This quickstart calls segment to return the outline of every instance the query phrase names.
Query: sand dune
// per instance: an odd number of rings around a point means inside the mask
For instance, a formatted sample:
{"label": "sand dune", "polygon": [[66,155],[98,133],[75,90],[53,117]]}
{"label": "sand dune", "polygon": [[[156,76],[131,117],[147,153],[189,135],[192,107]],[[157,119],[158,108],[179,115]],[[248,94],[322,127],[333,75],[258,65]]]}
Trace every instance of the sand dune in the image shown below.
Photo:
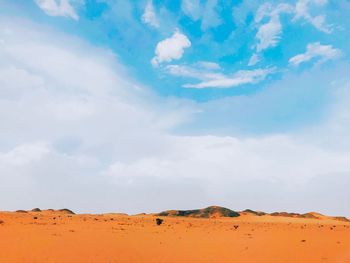
{"label": "sand dune", "polygon": [[[134,216],[130,216],[123,214],[104,214],[100,215],[86,214],[77,215],[65,210],[54,210],[10,212],[0,212],[0,263],[51,263],[55,262],[64,263],[83,263],[87,262],[106,263],[112,262],[125,263],[135,262],[140,263],[147,262],[194,262],[281,263],[350,263],[350,223],[315,213],[313,217],[294,217],[263,214],[257,215],[253,210],[240,212],[238,217],[219,217],[218,210],[214,209],[212,218],[201,218],[177,216],[161,216],[141,214]],[[156,225],[156,218],[164,219],[161,225]]]}

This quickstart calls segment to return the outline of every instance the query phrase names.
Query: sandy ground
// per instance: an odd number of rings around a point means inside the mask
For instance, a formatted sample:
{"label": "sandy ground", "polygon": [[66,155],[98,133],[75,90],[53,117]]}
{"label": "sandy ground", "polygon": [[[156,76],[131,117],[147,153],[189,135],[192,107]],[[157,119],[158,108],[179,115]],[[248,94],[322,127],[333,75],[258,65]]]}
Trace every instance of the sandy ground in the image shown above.
{"label": "sandy ground", "polygon": [[47,212],[13,213],[3,211],[0,215],[0,263],[49,263],[53,262],[64,263],[106,263],[117,262],[123,263],[182,262],[203,263],[207,262],[264,263],[321,263],[325,262],[340,263],[350,263],[350,223],[326,219],[321,220],[288,218],[267,216],[242,216],[238,218],[208,219],[174,218],[164,217],[164,223],[158,227],[155,223],[155,217],[150,215],[140,216],[125,216],[109,214],[101,215],[71,215]]}

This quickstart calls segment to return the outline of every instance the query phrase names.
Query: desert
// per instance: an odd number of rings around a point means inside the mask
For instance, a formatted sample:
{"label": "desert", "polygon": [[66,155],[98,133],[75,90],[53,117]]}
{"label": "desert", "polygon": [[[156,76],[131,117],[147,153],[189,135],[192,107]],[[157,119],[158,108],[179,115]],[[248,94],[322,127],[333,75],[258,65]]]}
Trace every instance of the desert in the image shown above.
{"label": "desert", "polygon": [[[350,222],[346,218],[325,216],[318,213],[310,213],[306,216],[294,213],[270,214],[248,210],[236,213],[226,213],[231,210],[219,207],[211,207],[204,209],[183,211],[173,210],[155,214],[145,214],[131,215],[114,213],[104,214],[75,214],[68,209],[56,210],[46,210],[34,209],[30,211],[0,212],[0,262],[13,263],[52,263],[119,262],[215,262],[304,263],[319,263],[323,262],[346,263],[350,262]],[[160,224],[156,223],[160,218]]]}
{"label": "desert", "polygon": [[350,0],[0,0],[0,263],[350,263]]}

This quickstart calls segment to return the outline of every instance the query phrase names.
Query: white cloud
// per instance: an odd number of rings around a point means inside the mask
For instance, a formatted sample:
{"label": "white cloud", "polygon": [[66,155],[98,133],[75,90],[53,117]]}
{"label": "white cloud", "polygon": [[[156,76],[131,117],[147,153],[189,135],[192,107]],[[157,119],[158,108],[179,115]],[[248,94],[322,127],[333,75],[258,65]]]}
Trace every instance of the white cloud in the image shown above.
{"label": "white cloud", "polygon": [[79,20],[79,17],[74,9],[70,3],[69,0],[34,0],[36,3],[47,15],[52,16],[60,16],[69,17],[75,20]]}
{"label": "white cloud", "polygon": [[210,28],[216,27],[222,23],[222,21],[217,12],[216,7],[217,9],[218,0],[208,0],[205,5],[203,10],[202,17],[201,29],[204,31]]}
{"label": "white cloud", "polygon": [[200,79],[204,80],[205,79],[217,78],[222,76],[222,74],[215,71],[209,71],[205,69],[196,67],[177,65],[168,65],[166,68],[168,73],[173,75],[176,76],[193,78]]}
{"label": "white cloud", "polygon": [[244,26],[245,24],[246,26],[247,18],[251,13],[255,13],[256,12],[258,8],[259,2],[255,0],[253,1],[243,1],[238,4],[235,4],[232,10],[232,14],[234,22],[238,25]]}
{"label": "white cloud", "polygon": [[299,54],[291,58],[289,61],[292,65],[297,66],[301,64],[302,63],[307,62],[315,58],[318,58],[318,64],[322,63],[329,60],[333,60],[340,57],[342,52],[338,49],[334,48],[330,45],[322,45],[318,42],[314,42],[316,43],[311,43],[307,45],[307,49],[305,53]]}
{"label": "white cloud", "polygon": [[256,49],[258,53],[268,48],[276,46],[280,39],[280,35],[282,32],[282,25],[280,21],[280,14],[287,13],[291,13],[293,9],[290,5],[286,4],[280,4],[274,8],[269,4],[264,4],[259,8],[255,17],[255,22],[260,23],[265,16],[269,18],[268,22],[262,24],[259,27],[256,37],[258,41]]}
{"label": "white cloud", "polygon": [[182,11],[188,16],[189,16],[195,21],[196,21],[201,18],[202,12],[202,7],[200,1],[201,0],[182,0],[181,7]]}
{"label": "white cloud", "polygon": [[35,162],[39,162],[45,155],[49,153],[49,151],[48,146],[44,144],[46,143],[34,142],[36,143],[23,144],[16,147],[5,153],[0,153],[0,163],[5,163],[9,164],[13,166],[21,166]]}
{"label": "white cloud", "polygon": [[[22,23],[15,20],[8,22],[1,20],[0,34],[6,41],[0,52],[2,59],[0,65],[0,80],[1,84],[0,113],[3,128],[0,133],[7,138],[10,145],[20,143],[22,139],[26,142],[48,139],[51,143],[63,137],[78,136],[81,140],[89,143],[88,148],[94,148],[98,141],[109,140],[118,135],[120,138],[128,134],[127,129],[150,122],[152,127],[166,129],[182,121],[182,110],[170,111],[166,118],[159,118],[158,113],[164,112],[163,102],[159,101],[152,93],[129,78],[124,69],[116,60],[114,55],[110,51],[94,48],[83,42],[79,42],[61,34],[43,29],[26,21]],[[104,127],[111,122],[115,124],[105,130],[103,136],[89,137],[95,132],[97,127]],[[154,110],[150,105],[150,101],[158,101],[156,107],[162,107],[161,111]],[[7,27],[12,29],[13,34],[2,34],[2,29]],[[139,132],[140,138],[156,131],[151,130]],[[22,137],[24,124],[32,126]],[[121,117],[128,115],[131,119]]]}
{"label": "white cloud", "polygon": [[190,47],[191,43],[187,36],[183,34],[178,30],[177,29],[171,37],[161,41],[157,44],[155,51],[155,56],[151,61],[151,62],[153,66],[157,66],[161,63],[165,62],[169,62],[173,60],[177,60],[181,58],[183,55],[185,49]]}
{"label": "white cloud", "polygon": [[196,63],[196,65],[197,67],[209,70],[220,70],[221,68],[219,64],[213,62],[205,61],[200,61]]}
{"label": "white cloud", "polygon": [[227,76],[223,75],[197,84],[188,84],[184,85],[184,87],[191,88],[230,88],[242,85],[249,84],[257,83],[265,79],[267,75],[268,75],[273,72],[272,71],[268,69],[257,69],[259,70],[247,71],[239,71],[231,76]]}
{"label": "white cloud", "polygon": [[191,88],[195,88],[199,89],[206,88],[230,88],[246,84],[250,84],[259,82],[265,79],[269,74],[273,73],[274,69],[260,69],[248,71],[244,70],[239,71],[231,75],[226,75],[218,72],[212,71],[205,69],[204,70],[199,68],[177,65],[169,65],[167,67],[168,73],[177,76],[192,78],[197,79],[201,81],[200,83],[192,84],[186,84],[182,87]]}
{"label": "white cloud", "polygon": [[[241,139],[233,137],[203,136],[183,137],[175,136],[170,138],[172,150],[155,157],[146,157],[127,163],[114,163],[104,172],[118,182],[127,181],[131,184],[136,184],[144,178],[148,180],[155,178],[159,180],[170,181],[172,186],[176,186],[173,180],[177,178],[183,187],[193,181],[198,182],[196,186],[205,189],[205,193],[200,199],[205,198],[217,203],[237,209],[249,206],[258,207],[264,210],[279,210],[277,209],[300,211],[319,209],[326,211],[324,204],[319,199],[302,205],[295,199],[303,200],[302,196],[311,191],[313,195],[321,195],[328,186],[322,182],[322,176],[327,175],[348,172],[350,168],[350,154],[332,151],[301,142],[296,139],[286,136],[280,136],[276,135],[259,138],[253,138]],[[342,214],[350,213],[346,206],[334,206],[330,205],[328,212],[333,209]],[[196,202],[189,204],[184,203],[179,207],[201,206]],[[348,196],[347,192],[338,192],[331,194]],[[317,193],[316,187],[322,188],[321,193]],[[275,200],[277,196],[284,197],[279,201]],[[315,177],[314,187],[310,183]],[[192,191],[196,192],[196,187],[191,186]],[[269,208],[265,208],[268,199]],[[169,206],[169,200],[163,206]],[[189,197],[186,201],[193,200]],[[197,192],[194,196],[198,196]]]}
{"label": "white cloud", "polygon": [[[349,103],[350,99],[348,85],[344,88],[344,93],[340,94],[341,103],[323,124],[327,127],[316,126],[318,140],[313,132],[307,132],[241,136],[232,134],[223,136],[205,126],[204,135],[197,135],[191,131],[192,136],[178,135],[168,129],[179,128],[184,121],[193,121],[193,112],[202,113],[206,104],[174,99],[170,100],[153,96],[143,87],[131,79],[110,51],[93,47],[84,42],[30,23],[13,19],[9,21],[0,20],[0,38],[5,39],[0,52],[1,59],[0,66],[2,88],[5,95],[11,91],[18,96],[0,96],[0,116],[1,122],[0,141],[0,200],[7,200],[2,203],[2,209],[28,209],[33,207],[54,208],[68,207],[79,212],[152,212],[173,208],[194,208],[216,203],[236,209],[287,210],[293,211],[317,210],[328,213],[350,214],[350,208],[337,200],[349,200],[350,150],[343,144],[347,142],[350,126]],[[284,105],[286,95],[274,97],[264,91],[259,93],[235,98],[239,103],[236,114],[256,110],[256,104],[262,101],[263,108],[280,103]],[[188,68],[175,68],[180,74],[206,81],[223,77],[212,64],[213,71]],[[262,71],[241,71],[235,76],[244,79],[259,79]],[[226,104],[216,100],[215,108],[227,113],[233,101]],[[216,117],[239,126],[229,115]],[[12,34],[4,34],[3,28],[11,29]],[[205,125],[214,118],[208,113]],[[318,142],[326,137],[327,144]],[[260,99],[265,94],[269,100]],[[281,89],[280,85],[272,94]],[[325,196],[326,190],[332,194]]]}
{"label": "white cloud", "polygon": [[309,6],[313,4],[313,5],[322,6],[326,5],[328,2],[328,0],[299,0],[296,4],[295,11],[295,15],[294,20],[297,20],[302,18],[309,22],[310,23],[316,28],[321,31],[327,33],[331,33],[332,31],[331,26],[327,25],[326,23],[326,19],[324,15],[312,16],[309,11]]}
{"label": "white cloud", "polygon": [[248,66],[253,66],[257,64],[260,60],[260,59],[259,55],[255,53],[255,54],[252,55],[248,63]]}
{"label": "white cloud", "polygon": [[159,26],[159,22],[156,14],[154,9],[153,2],[152,0],[148,0],[148,1],[145,8],[144,13],[142,16],[142,20],[143,22],[152,26],[156,28],[160,27]]}
{"label": "white cloud", "polygon": [[222,24],[222,21],[217,11],[218,5],[218,1],[216,0],[207,0],[204,4],[203,2],[202,4],[200,0],[182,0],[181,8],[183,12],[193,20],[196,21],[201,20],[201,27],[202,31],[204,31],[210,28],[212,28]]}
{"label": "white cloud", "polygon": [[[297,139],[287,136],[275,135],[258,138],[252,138],[240,139],[235,137],[201,136],[188,137],[184,136],[171,136],[167,139],[171,140],[176,147],[173,152],[167,152],[163,156],[151,157],[145,157],[132,162],[122,164],[118,162],[113,164],[108,168],[108,172],[116,176],[123,176],[131,178],[138,176],[158,176],[171,177],[178,176],[184,178],[191,177],[216,179],[214,178],[219,175],[223,178],[228,178],[245,181],[246,180],[259,179],[262,175],[267,179],[277,179],[282,181],[297,182],[301,179],[303,181],[313,176],[307,172],[311,169],[313,174],[329,173],[337,171],[346,171],[350,169],[350,164],[346,162],[350,159],[350,155],[346,154],[346,158],[342,158],[340,153],[331,153],[321,148],[299,142]],[[313,158],[306,158],[308,166],[300,166],[299,164],[304,162],[306,156],[313,156]],[[320,160],[328,160],[328,161],[321,163]]]}
{"label": "white cloud", "polygon": [[[258,30],[256,36],[257,41],[256,48],[257,54],[269,48],[277,46],[280,41],[282,32],[283,32],[283,27],[280,20],[280,16],[283,14],[293,14],[294,16],[293,20],[304,19],[310,23],[319,30],[327,33],[331,33],[331,27],[325,23],[325,15],[311,16],[309,9],[309,5],[313,4],[320,6],[327,4],[327,0],[298,0],[295,7],[289,4],[285,4],[285,3],[274,6],[270,3],[266,3],[261,5],[256,12],[255,17],[255,22],[258,26]],[[257,61],[256,59],[256,55],[253,55],[248,65],[255,65]],[[267,18],[266,22],[263,21]]]}
{"label": "white cloud", "polygon": [[22,96],[22,94],[30,92],[34,89],[38,89],[43,88],[44,82],[42,78],[30,73],[25,70],[12,66],[6,68],[0,68],[0,97],[4,99],[17,99]]}
{"label": "white cloud", "polygon": [[282,26],[278,17],[275,16],[271,18],[269,22],[262,25],[259,29],[256,35],[256,39],[257,38],[259,42],[257,45],[257,51],[260,52],[263,50],[267,49],[267,48],[276,46],[278,42],[280,37],[279,36],[282,30]]}

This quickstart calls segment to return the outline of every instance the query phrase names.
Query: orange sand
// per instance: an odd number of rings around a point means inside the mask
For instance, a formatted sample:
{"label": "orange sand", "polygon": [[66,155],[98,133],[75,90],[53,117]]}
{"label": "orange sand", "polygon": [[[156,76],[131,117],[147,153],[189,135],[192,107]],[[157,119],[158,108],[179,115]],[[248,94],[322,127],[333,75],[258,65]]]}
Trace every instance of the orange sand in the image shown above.
{"label": "orange sand", "polygon": [[54,212],[41,212],[19,213],[1,212],[0,218],[0,250],[0,263],[83,263],[87,262],[96,263],[137,263],[168,262],[199,263],[214,262],[223,263],[227,262],[234,263],[321,263],[325,262],[338,263],[350,263],[350,223],[342,222],[328,219],[305,219],[246,215],[236,218],[208,219],[178,218],[163,217],[164,223],[160,226],[155,225],[155,217],[150,215],[128,216],[108,214],[102,215],[70,215]]}

